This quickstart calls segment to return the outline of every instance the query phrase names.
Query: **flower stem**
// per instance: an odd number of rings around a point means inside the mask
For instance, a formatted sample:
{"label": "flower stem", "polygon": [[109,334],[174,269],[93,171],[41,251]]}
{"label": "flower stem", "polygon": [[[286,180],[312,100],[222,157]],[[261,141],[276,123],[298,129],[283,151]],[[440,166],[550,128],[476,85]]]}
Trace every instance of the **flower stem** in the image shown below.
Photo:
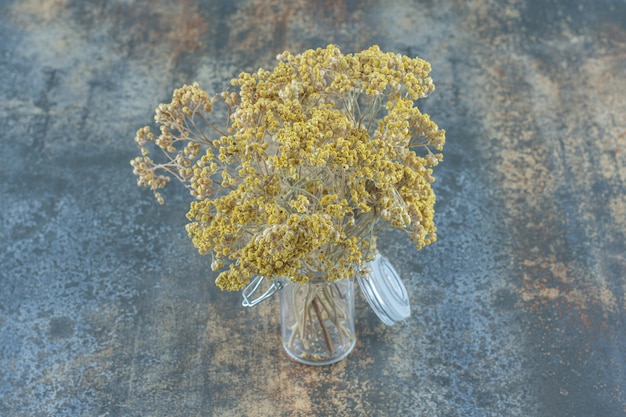
{"label": "flower stem", "polygon": [[323,320],[319,305],[318,306],[317,298],[312,299],[312,304],[319,322],[322,329],[326,345],[331,355],[335,352],[334,351],[327,328],[326,327]]}

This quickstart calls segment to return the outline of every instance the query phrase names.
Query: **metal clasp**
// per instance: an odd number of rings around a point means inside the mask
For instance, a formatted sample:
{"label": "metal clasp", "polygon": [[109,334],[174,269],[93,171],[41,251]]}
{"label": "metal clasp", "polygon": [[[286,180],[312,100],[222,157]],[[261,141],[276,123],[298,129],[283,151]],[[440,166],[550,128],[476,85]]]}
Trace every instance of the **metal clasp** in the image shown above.
{"label": "metal clasp", "polygon": [[277,280],[273,280],[269,288],[261,295],[257,298],[251,300],[251,298],[257,290],[261,284],[264,279],[264,276],[256,276],[245,288],[242,292],[243,297],[242,306],[247,307],[252,307],[270,297],[275,293],[283,288],[283,284]]}

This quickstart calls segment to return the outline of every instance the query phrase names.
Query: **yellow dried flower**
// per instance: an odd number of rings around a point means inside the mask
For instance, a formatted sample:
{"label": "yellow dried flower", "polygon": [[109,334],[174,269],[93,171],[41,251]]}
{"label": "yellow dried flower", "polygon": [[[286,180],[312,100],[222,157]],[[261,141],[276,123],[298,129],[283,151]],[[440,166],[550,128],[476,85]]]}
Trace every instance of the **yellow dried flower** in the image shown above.
{"label": "yellow dried flower", "polygon": [[[224,290],[241,290],[256,274],[271,278],[286,276],[299,283],[322,274],[330,281],[359,273],[376,252],[375,229],[386,226],[405,230],[418,249],[436,240],[432,168],[442,160],[445,132],[416,106],[416,100],[426,97],[434,90],[428,61],[392,53],[383,53],[377,45],[358,53],[345,55],[334,45],[293,55],[286,51],[277,57],[279,62],[271,72],[260,68],[256,73],[242,73],[230,82],[238,90],[211,96],[196,83],[175,90],[171,102],[157,106],[155,119],[160,125],[160,135],[154,135],[148,126],[139,130],[134,138],[143,156],[131,160],[139,185],[151,188],[159,202],[164,201],[158,191],[166,185],[170,177],[156,173],[163,171],[181,181],[195,198],[189,209],[187,231],[198,251],[212,256],[211,269],[221,271],[215,283]],[[165,156],[165,162],[156,163],[149,156],[149,146],[157,147]],[[212,120],[221,114],[226,115],[226,123]],[[217,105],[226,111],[213,115]]]}

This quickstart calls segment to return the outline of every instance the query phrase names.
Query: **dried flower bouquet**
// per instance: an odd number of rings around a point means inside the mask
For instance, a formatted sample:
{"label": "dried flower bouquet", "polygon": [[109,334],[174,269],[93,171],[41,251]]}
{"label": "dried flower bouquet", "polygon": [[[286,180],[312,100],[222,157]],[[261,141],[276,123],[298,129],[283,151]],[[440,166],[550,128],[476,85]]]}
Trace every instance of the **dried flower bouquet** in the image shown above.
{"label": "dried flower bouquet", "polygon": [[[195,198],[188,213],[188,233],[200,253],[212,255],[212,270],[221,270],[215,283],[222,289],[242,290],[256,274],[269,278],[288,277],[295,282],[305,282],[321,273],[328,281],[363,273],[365,264],[375,253],[375,236],[380,227],[392,227],[406,231],[418,249],[436,240],[432,168],[442,159],[445,132],[415,105],[416,100],[426,97],[434,90],[428,61],[392,53],[383,53],[376,45],[359,53],[343,55],[334,44],[323,49],[309,50],[296,56],[286,52],[277,56],[279,63],[271,72],[261,69],[254,73],[244,73],[230,82],[238,90],[210,95],[196,83],[175,90],[171,102],[157,106],[155,119],[161,128],[157,135],[148,127],[140,128],[135,139],[143,155],[131,161],[139,185],[151,188],[159,202],[164,202],[159,190],[173,177],[181,181]],[[159,162],[151,158],[150,153],[155,148],[160,151]]]}
{"label": "dried flower bouquet", "polygon": [[[243,290],[256,275],[275,280],[285,276],[294,283],[333,281],[368,274],[366,264],[376,254],[376,233],[385,226],[404,230],[419,249],[436,240],[432,168],[441,162],[446,133],[416,107],[416,101],[429,95],[434,90],[428,61],[381,51],[377,45],[358,53],[345,55],[334,45],[294,55],[284,52],[277,57],[279,62],[271,72],[260,68],[256,73],[242,73],[230,82],[236,90],[210,95],[196,83],[175,90],[171,102],[157,106],[155,118],[161,129],[157,135],[147,126],[137,132],[135,139],[143,155],[131,161],[140,186],[150,187],[160,204],[164,201],[159,191],[174,177],[184,184],[195,198],[189,209],[187,231],[199,253],[212,256],[211,269],[220,271],[215,284],[226,290]],[[320,292],[312,287],[295,291],[291,326],[282,328],[289,332],[288,353],[296,343],[302,347],[302,358],[320,355],[306,351],[309,346],[323,344],[332,356],[339,346],[347,354],[354,344],[353,322],[345,321],[354,305],[330,298],[328,288]],[[159,153],[157,162],[150,157],[151,149]],[[332,327],[338,341],[330,337]]]}

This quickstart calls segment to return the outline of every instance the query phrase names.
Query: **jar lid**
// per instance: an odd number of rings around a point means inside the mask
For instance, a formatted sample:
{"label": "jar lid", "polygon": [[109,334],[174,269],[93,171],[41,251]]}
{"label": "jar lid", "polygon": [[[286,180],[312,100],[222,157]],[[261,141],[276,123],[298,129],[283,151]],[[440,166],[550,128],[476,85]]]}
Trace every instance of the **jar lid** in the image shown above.
{"label": "jar lid", "polygon": [[390,326],[398,322],[402,322],[410,316],[410,304],[407,291],[405,287],[391,263],[378,252],[373,261],[369,262],[371,272],[369,276],[365,277],[358,276],[357,279],[362,292],[370,306],[382,322]]}

